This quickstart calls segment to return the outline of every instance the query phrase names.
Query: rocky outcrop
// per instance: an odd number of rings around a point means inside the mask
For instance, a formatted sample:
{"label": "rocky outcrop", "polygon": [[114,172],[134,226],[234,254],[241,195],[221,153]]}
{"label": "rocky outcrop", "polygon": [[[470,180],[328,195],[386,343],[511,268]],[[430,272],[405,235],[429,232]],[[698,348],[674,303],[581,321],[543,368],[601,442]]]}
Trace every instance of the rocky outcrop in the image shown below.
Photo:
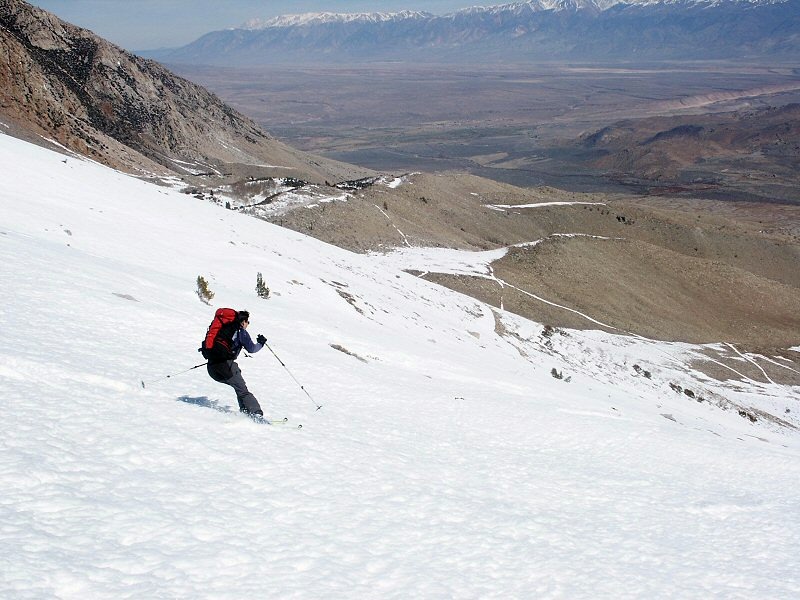
{"label": "rocky outcrop", "polygon": [[312,180],[339,179],[353,175],[354,168],[310,156],[286,146],[263,131],[251,120],[231,108],[207,90],[175,75],[159,64],[132,54],[96,36],[91,32],[63,22],[51,14],[20,0],[0,0],[0,116],[32,135],[51,139],[69,149],[114,167],[134,172],[173,173],[184,175],[207,173],[217,174],[243,172],[274,176],[289,175]]}

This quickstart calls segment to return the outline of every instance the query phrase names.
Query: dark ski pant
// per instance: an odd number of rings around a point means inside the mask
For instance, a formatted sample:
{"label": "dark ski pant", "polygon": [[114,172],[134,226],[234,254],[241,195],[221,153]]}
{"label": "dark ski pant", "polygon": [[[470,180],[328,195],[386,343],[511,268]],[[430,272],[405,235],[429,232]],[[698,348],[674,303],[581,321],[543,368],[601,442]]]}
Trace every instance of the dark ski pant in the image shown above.
{"label": "dark ski pant", "polygon": [[240,411],[251,414],[255,413],[262,414],[262,410],[255,396],[249,391],[241,373],[240,369],[235,361],[230,360],[219,363],[208,363],[207,370],[212,379],[219,382],[233,387],[237,396]]}

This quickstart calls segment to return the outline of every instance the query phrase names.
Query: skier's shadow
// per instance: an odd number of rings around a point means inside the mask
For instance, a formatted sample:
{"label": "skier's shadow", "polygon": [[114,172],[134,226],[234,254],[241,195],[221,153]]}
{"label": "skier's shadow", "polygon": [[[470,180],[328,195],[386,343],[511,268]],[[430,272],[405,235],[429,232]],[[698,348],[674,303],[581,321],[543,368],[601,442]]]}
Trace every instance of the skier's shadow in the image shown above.
{"label": "skier's shadow", "polygon": [[234,412],[230,406],[226,405],[220,405],[217,400],[212,400],[205,396],[199,397],[182,396],[176,399],[178,401],[193,405],[212,409],[218,412],[225,413],[232,413]]}

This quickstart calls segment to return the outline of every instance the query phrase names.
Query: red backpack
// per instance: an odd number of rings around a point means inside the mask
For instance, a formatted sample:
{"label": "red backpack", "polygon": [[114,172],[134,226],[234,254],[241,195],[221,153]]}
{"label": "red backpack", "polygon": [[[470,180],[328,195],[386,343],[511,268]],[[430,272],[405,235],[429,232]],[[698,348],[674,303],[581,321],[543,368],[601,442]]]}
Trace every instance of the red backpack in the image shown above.
{"label": "red backpack", "polygon": [[234,358],[232,350],[232,340],[233,336],[238,330],[240,325],[237,319],[237,311],[230,308],[219,308],[216,312],[213,320],[208,328],[206,336],[200,349],[199,350],[205,358],[212,362],[222,362]]}

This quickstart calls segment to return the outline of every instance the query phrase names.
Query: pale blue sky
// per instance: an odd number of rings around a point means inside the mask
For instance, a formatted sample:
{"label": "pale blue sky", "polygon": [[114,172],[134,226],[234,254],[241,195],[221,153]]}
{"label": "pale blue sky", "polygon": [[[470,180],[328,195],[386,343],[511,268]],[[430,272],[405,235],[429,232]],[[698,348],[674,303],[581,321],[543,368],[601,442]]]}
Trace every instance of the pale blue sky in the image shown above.
{"label": "pale blue sky", "polygon": [[129,50],[143,50],[184,45],[210,31],[239,26],[249,19],[308,12],[394,12],[402,10],[417,10],[443,14],[474,5],[496,5],[511,2],[506,0],[484,2],[465,0],[381,0],[377,1],[337,0],[28,0],[33,4],[51,12],[63,20],[85,28]]}

